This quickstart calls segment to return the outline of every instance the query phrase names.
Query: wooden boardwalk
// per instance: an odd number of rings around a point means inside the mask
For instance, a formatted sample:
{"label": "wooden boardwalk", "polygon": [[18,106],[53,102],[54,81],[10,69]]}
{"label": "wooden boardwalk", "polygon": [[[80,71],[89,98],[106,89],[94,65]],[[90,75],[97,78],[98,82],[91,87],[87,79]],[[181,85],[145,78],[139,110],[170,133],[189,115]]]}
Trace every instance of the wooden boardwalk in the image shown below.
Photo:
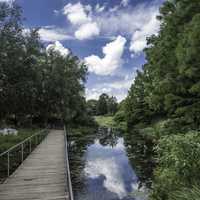
{"label": "wooden boardwalk", "polygon": [[15,172],[14,174],[10,176],[4,184],[0,185],[0,200],[68,200],[68,193],[66,190],[66,185],[65,154],[65,146],[64,131],[52,130],[44,140],[31,154]]}

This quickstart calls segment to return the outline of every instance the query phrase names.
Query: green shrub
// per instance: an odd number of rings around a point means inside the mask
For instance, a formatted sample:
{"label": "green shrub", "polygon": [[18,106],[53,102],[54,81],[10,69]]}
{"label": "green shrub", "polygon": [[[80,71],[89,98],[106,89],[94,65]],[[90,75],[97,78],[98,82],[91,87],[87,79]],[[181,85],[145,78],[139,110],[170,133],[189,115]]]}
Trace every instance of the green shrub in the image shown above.
{"label": "green shrub", "polygon": [[126,120],[125,117],[125,111],[121,110],[120,110],[115,114],[114,119],[114,121],[118,122],[116,123],[120,122],[124,122]]}
{"label": "green shrub", "polygon": [[165,120],[164,126],[162,130],[162,134],[167,135],[169,135],[181,133],[185,133],[189,131],[194,128],[191,123],[191,122],[186,119],[187,118],[182,117],[181,118],[177,118],[169,119],[166,121]]}
{"label": "green shrub", "polygon": [[170,197],[171,200],[200,200],[200,186],[195,186],[197,185],[193,186],[189,188],[182,188],[182,189],[171,194]]}
{"label": "green shrub", "polygon": [[178,190],[183,187],[189,187],[195,183],[200,183],[200,172],[199,174],[200,166],[200,132],[189,132],[184,135],[182,134],[169,136],[165,136],[160,139],[156,149],[159,164],[155,172],[155,178],[153,186],[153,191],[151,197],[155,200],[164,200],[169,199],[169,194],[173,192]]}

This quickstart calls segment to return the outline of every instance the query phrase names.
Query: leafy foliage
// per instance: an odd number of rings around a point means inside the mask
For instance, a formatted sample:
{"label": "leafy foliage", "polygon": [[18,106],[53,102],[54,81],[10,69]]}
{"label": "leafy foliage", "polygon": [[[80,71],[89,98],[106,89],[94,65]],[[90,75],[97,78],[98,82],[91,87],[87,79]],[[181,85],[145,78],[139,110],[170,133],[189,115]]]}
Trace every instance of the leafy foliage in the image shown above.
{"label": "leafy foliage", "polygon": [[200,3],[197,1],[188,1],[190,0],[181,1],[176,0],[176,1],[166,1],[160,10],[160,16],[158,17],[161,21],[161,29],[158,36],[153,36],[148,39],[149,46],[145,51],[148,63],[143,66],[143,72],[138,72],[136,79],[130,90],[126,101],[127,103],[127,119],[129,126],[133,126],[136,124],[141,122],[150,123],[152,118],[156,116],[183,117],[189,122],[197,127],[200,125],[199,116],[200,116],[199,109],[199,73],[199,53],[200,39],[199,41],[200,27]]}
{"label": "leafy foliage", "polygon": [[98,101],[96,100],[91,99],[93,100],[88,100],[87,103],[87,110],[90,115],[95,116],[97,113],[97,105]]}
{"label": "leafy foliage", "polygon": [[172,197],[169,197],[173,200],[186,200],[190,199],[195,200],[199,200],[200,198],[200,190],[199,186],[195,186],[197,185],[193,186],[192,188],[183,188],[180,190],[175,192],[170,195]]}
{"label": "leafy foliage", "polygon": [[116,113],[118,104],[117,101],[116,97],[113,96],[109,97],[110,96],[104,93],[100,95],[98,100],[90,100],[87,102],[87,106],[88,110],[93,116],[98,115],[112,115]]}
{"label": "leafy foliage", "polygon": [[152,195],[153,199],[160,199],[164,200],[169,198],[170,193],[180,189],[182,187],[190,188],[192,184],[193,185],[197,183],[199,184],[200,176],[199,178],[200,158],[200,139],[199,132],[189,132],[184,135],[178,135],[166,136],[159,140],[159,144],[157,147],[158,158],[159,166],[156,170],[155,175],[155,179],[153,187],[154,189]]}
{"label": "leafy foliage", "polygon": [[22,22],[22,13],[21,8],[14,3],[12,5],[4,3],[0,3],[0,121],[2,125],[12,123],[16,126],[28,126],[34,123],[43,125],[57,120],[58,119],[70,123],[87,123],[88,115],[86,111],[86,102],[84,96],[84,83],[86,79],[87,71],[87,67],[75,56],[71,53],[66,56],[62,56],[59,52],[52,50],[47,52],[40,40],[37,28],[28,32],[23,29]]}
{"label": "leafy foliage", "polygon": [[[143,67],[142,71],[137,73],[135,81],[131,87],[128,96],[125,101],[125,110],[124,108],[125,117],[129,130],[129,135],[136,134],[130,130],[139,129],[137,135],[140,139],[137,143],[144,144],[149,140],[153,143],[147,147],[150,151],[152,148],[157,150],[154,158],[157,162],[152,188],[153,190],[151,199],[158,200],[166,200],[171,199],[170,194],[183,188],[187,188],[191,187],[195,184],[199,185],[199,172],[200,167],[199,158],[199,145],[200,111],[200,59],[199,55],[200,49],[200,1],[196,0],[173,0],[169,1],[165,1],[163,5],[160,9],[160,15],[157,17],[161,24],[159,35],[148,38],[149,47],[145,49],[147,63]],[[193,192],[187,192],[184,198],[192,199]],[[138,150],[145,151],[144,145],[139,145]],[[154,122],[161,120],[165,120],[159,125]]]}

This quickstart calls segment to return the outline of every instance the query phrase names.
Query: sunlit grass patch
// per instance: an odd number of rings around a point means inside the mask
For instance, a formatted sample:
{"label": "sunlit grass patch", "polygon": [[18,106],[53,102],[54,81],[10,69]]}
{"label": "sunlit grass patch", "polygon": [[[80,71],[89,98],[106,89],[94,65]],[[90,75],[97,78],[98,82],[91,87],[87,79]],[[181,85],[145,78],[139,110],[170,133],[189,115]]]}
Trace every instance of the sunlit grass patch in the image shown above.
{"label": "sunlit grass patch", "polygon": [[114,117],[112,116],[95,116],[95,120],[98,124],[99,126],[110,127],[115,127],[115,125],[116,125],[114,121]]}
{"label": "sunlit grass patch", "polygon": [[19,143],[32,135],[38,131],[40,130],[38,129],[20,129],[19,131],[18,129],[18,134],[16,135],[4,135],[0,134],[0,153],[4,152],[5,151],[11,147]]}

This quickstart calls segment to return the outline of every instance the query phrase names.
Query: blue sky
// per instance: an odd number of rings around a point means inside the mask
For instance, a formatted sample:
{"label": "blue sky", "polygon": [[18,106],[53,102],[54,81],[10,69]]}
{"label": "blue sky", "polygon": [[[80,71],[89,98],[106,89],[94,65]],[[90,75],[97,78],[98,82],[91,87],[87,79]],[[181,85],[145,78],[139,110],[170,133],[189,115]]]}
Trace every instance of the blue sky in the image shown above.
{"label": "blue sky", "polygon": [[25,19],[24,24],[25,28],[37,27],[41,28],[39,32],[42,40],[48,48],[52,47],[66,55],[70,50],[81,59],[87,63],[89,71],[89,75],[86,85],[86,95],[87,99],[96,98],[103,92],[116,96],[119,101],[126,97],[129,88],[134,80],[137,69],[141,69],[141,67],[145,62],[145,57],[142,51],[146,46],[146,38],[153,34],[157,34],[159,30],[159,23],[156,18],[160,6],[164,0],[75,0],[15,0],[23,9]]}

